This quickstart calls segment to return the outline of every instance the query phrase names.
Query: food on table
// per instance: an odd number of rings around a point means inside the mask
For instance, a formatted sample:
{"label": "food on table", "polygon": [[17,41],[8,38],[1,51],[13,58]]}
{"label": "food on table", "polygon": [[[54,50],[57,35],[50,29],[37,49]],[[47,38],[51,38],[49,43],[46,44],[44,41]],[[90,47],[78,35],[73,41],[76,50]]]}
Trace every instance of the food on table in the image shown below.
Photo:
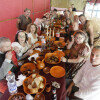
{"label": "food on table", "polygon": [[61,47],[62,45],[62,43],[60,41],[57,45],[57,46]]}
{"label": "food on table", "polygon": [[67,44],[65,42],[61,41],[54,41],[54,44],[58,46],[56,47],[63,47]]}
{"label": "food on table", "polygon": [[48,57],[46,61],[51,63],[58,62],[59,62],[59,58],[56,56],[50,56],[52,57]]}
{"label": "food on table", "polygon": [[23,83],[25,93],[32,94],[39,93],[40,91],[40,93],[44,90],[46,82],[46,79],[45,78],[41,76],[36,74],[32,74],[32,75],[26,78]]}
{"label": "food on table", "polygon": [[28,70],[23,71],[23,74],[27,76],[29,76],[33,73],[32,72],[29,68]]}
{"label": "food on table", "polygon": [[32,74],[37,73],[37,71],[36,66],[32,63],[26,63],[22,65],[20,69],[20,70],[24,75],[28,77],[29,76]]}
{"label": "food on table", "polygon": [[55,64],[60,63],[61,59],[61,57],[56,53],[47,53],[45,56],[45,62],[51,64]]}
{"label": "food on table", "polygon": [[10,100],[24,100],[23,97],[24,96],[15,96]]}
{"label": "food on table", "polygon": [[25,95],[22,93],[17,93],[15,94],[11,96],[10,96],[8,100],[25,100]]}

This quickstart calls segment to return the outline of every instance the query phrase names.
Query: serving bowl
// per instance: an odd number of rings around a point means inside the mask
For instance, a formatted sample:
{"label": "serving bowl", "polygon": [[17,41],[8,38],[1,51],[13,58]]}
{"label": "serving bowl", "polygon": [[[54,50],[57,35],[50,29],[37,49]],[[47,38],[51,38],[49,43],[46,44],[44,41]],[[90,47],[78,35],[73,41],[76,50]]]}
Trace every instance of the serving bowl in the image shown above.
{"label": "serving bowl", "polygon": [[45,100],[45,97],[43,93],[39,93],[41,94],[36,94],[34,98],[34,100]]}
{"label": "serving bowl", "polygon": [[23,74],[26,76],[30,76],[32,74],[36,72],[36,66],[32,63],[26,63],[21,66],[20,70],[22,73]]}
{"label": "serving bowl", "polygon": [[56,50],[58,51],[54,51],[54,53],[57,53],[60,57],[65,56],[65,53],[62,51]]}
{"label": "serving bowl", "polygon": [[40,75],[36,74],[33,74],[31,75],[24,80],[23,83],[24,92],[28,94],[33,94],[42,93],[44,91],[46,83],[46,78]]}
{"label": "serving bowl", "polygon": [[15,94],[10,96],[8,100],[26,100],[25,95],[22,93],[17,93]]}
{"label": "serving bowl", "polygon": [[45,62],[49,64],[57,64],[61,62],[61,57],[56,53],[47,53],[45,56]]}
{"label": "serving bowl", "polygon": [[50,68],[49,67],[45,67],[43,70],[44,73],[47,74],[50,72]]}

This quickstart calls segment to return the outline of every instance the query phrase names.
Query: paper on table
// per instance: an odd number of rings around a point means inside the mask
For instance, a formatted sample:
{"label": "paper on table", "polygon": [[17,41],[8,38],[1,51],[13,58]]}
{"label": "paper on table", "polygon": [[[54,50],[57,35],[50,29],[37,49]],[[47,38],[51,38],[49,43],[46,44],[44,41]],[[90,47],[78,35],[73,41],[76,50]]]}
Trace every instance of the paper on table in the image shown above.
{"label": "paper on table", "polygon": [[25,76],[21,74],[20,74],[17,79],[18,79],[20,80],[16,81],[17,87],[21,86],[23,84],[23,80],[27,77]]}
{"label": "paper on table", "polygon": [[31,61],[31,59],[33,56],[36,61],[36,59],[39,55],[40,54],[36,53],[34,54],[27,59],[30,61]]}
{"label": "paper on table", "polygon": [[35,48],[35,50],[37,50],[41,51],[41,48]]}

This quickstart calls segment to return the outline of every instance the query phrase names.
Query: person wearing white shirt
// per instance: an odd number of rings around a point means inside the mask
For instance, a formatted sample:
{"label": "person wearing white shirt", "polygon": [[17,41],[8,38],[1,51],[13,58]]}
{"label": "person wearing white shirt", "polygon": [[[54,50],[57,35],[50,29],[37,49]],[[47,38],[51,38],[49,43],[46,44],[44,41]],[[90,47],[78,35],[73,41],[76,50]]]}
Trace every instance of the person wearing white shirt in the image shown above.
{"label": "person wearing white shirt", "polygon": [[29,24],[26,31],[28,36],[28,41],[30,44],[31,45],[32,45],[36,42],[38,41],[37,28],[38,27],[34,24],[32,23],[30,24]]}
{"label": "person wearing white shirt", "polygon": [[73,79],[72,83],[70,84],[66,91],[66,95],[69,96],[72,90],[72,87],[76,86],[80,89],[74,93],[74,96],[81,98],[84,100],[100,100],[100,47],[98,46],[97,46],[93,48],[91,53],[90,60],[87,61],[85,65],[84,63],[84,67],[83,65],[82,68],[81,68]]}
{"label": "person wearing white shirt", "polygon": [[15,37],[15,42],[18,42],[21,46],[22,48],[20,52],[20,56],[19,54],[18,57],[19,55],[18,60],[24,59],[25,58],[33,52],[33,49],[32,51],[31,46],[28,42],[28,38],[26,33],[24,32],[26,31],[18,31]]}

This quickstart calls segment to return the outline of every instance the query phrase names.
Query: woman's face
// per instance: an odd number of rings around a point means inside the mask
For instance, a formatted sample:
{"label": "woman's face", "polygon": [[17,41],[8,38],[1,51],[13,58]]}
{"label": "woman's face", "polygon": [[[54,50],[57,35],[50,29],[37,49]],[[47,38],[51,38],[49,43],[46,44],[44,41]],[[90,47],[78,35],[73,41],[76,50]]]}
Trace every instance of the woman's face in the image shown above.
{"label": "woman's face", "polygon": [[18,35],[18,39],[19,43],[25,43],[25,41],[26,37],[24,32],[20,32]]}
{"label": "woman's face", "polygon": [[75,42],[78,44],[80,44],[84,42],[85,38],[83,35],[79,34],[78,33],[75,37]]}
{"label": "woman's face", "polygon": [[66,24],[70,24],[71,23],[70,20],[65,21],[68,23]]}
{"label": "woman's face", "polygon": [[30,30],[30,32],[34,33],[36,31],[36,27],[33,25],[31,25]]}

